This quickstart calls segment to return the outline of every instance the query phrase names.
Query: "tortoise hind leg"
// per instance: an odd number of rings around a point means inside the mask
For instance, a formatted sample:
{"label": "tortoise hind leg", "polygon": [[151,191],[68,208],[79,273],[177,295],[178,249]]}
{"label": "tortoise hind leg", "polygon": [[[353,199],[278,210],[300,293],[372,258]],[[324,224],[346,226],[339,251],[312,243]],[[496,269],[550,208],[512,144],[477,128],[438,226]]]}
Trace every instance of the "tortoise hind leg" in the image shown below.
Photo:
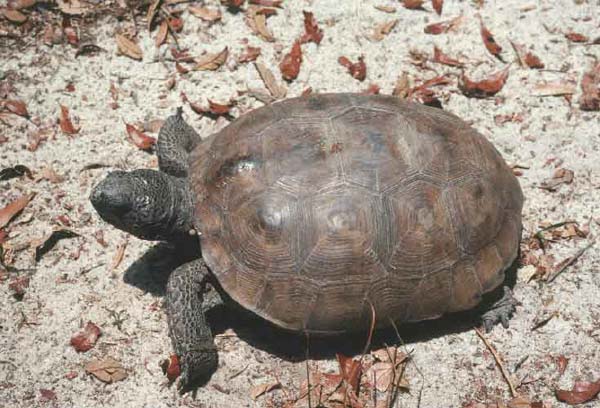
{"label": "tortoise hind leg", "polygon": [[175,352],[179,359],[181,371],[178,386],[181,393],[188,391],[199,383],[209,378],[216,368],[218,363],[218,355],[213,339],[212,333],[204,314],[204,291],[209,281],[210,274],[203,260],[201,258],[178,267],[170,276],[167,284],[166,305],[169,333]]}
{"label": "tortoise hind leg", "polygon": [[188,173],[188,157],[190,152],[201,142],[201,138],[193,128],[185,122],[182,116],[182,108],[179,107],[175,115],[168,117],[160,130],[157,143],[157,150],[159,166],[160,170],[175,177],[186,177]]}
{"label": "tortoise hind leg", "polygon": [[514,297],[511,290],[508,286],[504,286],[504,292],[502,298],[489,307],[489,308],[486,312],[482,314],[481,319],[486,332],[490,332],[496,323],[501,323],[504,328],[509,328],[509,320],[514,312],[516,311],[516,307],[519,303]]}

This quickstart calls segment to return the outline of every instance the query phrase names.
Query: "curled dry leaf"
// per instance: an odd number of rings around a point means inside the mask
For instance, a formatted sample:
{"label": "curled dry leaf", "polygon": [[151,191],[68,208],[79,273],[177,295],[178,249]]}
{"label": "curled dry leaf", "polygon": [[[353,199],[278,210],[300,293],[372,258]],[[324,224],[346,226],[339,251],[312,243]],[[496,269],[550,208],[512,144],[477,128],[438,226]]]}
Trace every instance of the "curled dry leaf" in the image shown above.
{"label": "curled dry leaf", "polygon": [[502,89],[508,77],[508,67],[503,70],[499,71],[480,81],[472,81],[463,73],[459,86],[461,90],[466,96],[470,97],[483,98],[495,95],[497,93]]}
{"label": "curled dry leaf", "polygon": [[267,89],[274,98],[279,99],[284,98],[288,90],[282,85],[277,82],[273,74],[266,66],[259,62],[255,62],[254,64],[261,78]]}
{"label": "curled dry leaf", "polygon": [[214,22],[220,20],[222,17],[221,11],[219,9],[206,7],[190,6],[188,9],[189,12],[196,17],[208,22]]}
{"label": "curled dry leaf", "polygon": [[537,84],[534,88],[534,96],[561,96],[570,95],[574,94],[576,89],[576,84],[564,81],[557,81],[559,82],[541,83]]}
{"label": "curled dry leaf", "polygon": [[17,0],[15,1],[9,1],[8,4],[9,8],[11,8],[19,10],[31,8],[37,4],[38,0]]}
{"label": "curled dry leaf", "polygon": [[251,396],[253,400],[255,400],[260,396],[268,392],[278,388],[282,386],[281,385],[278,381],[272,381],[274,382],[264,383],[254,386],[250,389],[250,396]]}
{"label": "curled dry leaf", "polygon": [[139,148],[143,150],[148,150],[152,148],[156,142],[156,139],[152,137],[147,135],[139,130],[131,124],[125,123],[128,139],[135,145]]}
{"label": "curled dry leaf", "polygon": [[317,22],[312,12],[303,11],[305,32],[301,38],[301,42],[305,43],[311,41],[319,45],[324,35],[322,30],[318,26]]}
{"label": "curled dry leaf", "polygon": [[450,57],[444,53],[436,46],[434,46],[434,52],[433,61],[439,63],[451,66],[460,67],[464,65],[459,61]]}
{"label": "curled dry leaf", "polygon": [[378,24],[374,29],[373,33],[368,37],[374,41],[381,41],[388,35],[398,22],[398,18],[384,23]]}
{"label": "curled dry leaf", "polygon": [[403,99],[407,97],[409,92],[410,87],[410,83],[408,75],[405,71],[398,77],[391,95],[399,97]]}
{"label": "curled dry leaf", "polygon": [[480,33],[485,46],[488,51],[495,56],[499,58],[502,48],[495,40],[492,34],[486,26],[484,25],[483,20],[480,19]]}
{"label": "curled dry leaf", "polygon": [[267,16],[277,12],[275,9],[267,9],[259,7],[253,6],[247,10],[245,21],[246,23],[252,31],[252,32],[260,37],[264,40],[270,42],[274,42],[275,38],[272,33],[269,29],[267,25]]}
{"label": "curled dry leaf", "polygon": [[90,10],[90,3],[86,1],[78,0],[57,0],[56,2],[61,12],[70,15],[80,15],[84,14]]}
{"label": "curled dry leaf", "polygon": [[70,118],[69,110],[65,105],[60,105],[61,113],[59,119],[59,123],[61,131],[66,134],[71,135],[77,134],[80,130],[80,128],[75,128]]}
{"label": "curled dry leaf", "polygon": [[384,5],[374,5],[374,8],[380,11],[391,14],[396,12],[396,8],[392,6]]}
{"label": "curled dry leaf", "polygon": [[572,42],[579,43],[583,43],[588,41],[589,39],[588,37],[582,34],[574,32],[570,32],[565,34],[565,37]]}
{"label": "curled dry leaf", "polygon": [[575,405],[584,403],[593,400],[600,392],[600,379],[594,382],[586,382],[576,381],[571,391],[559,389],[555,391],[557,399],[570,405]]}
{"label": "curled dry leaf", "polygon": [[537,56],[530,52],[526,52],[524,45],[519,45],[511,41],[511,44],[517,55],[519,62],[521,66],[536,69],[540,69],[544,68],[544,64],[541,61]]}
{"label": "curled dry leaf", "polygon": [[88,321],[84,329],[76,334],[70,339],[70,343],[72,347],[74,347],[77,352],[84,352],[89,350],[94,347],[97,340],[101,335],[101,331],[99,327],[90,321]]}
{"label": "curled dry leaf", "polygon": [[125,36],[120,34],[116,34],[115,36],[119,52],[124,55],[136,60],[142,60],[143,54],[141,49],[138,44],[137,44]]}
{"label": "curled dry leaf", "polygon": [[162,0],[153,0],[148,9],[147,12],[146,16],[147,26],[148,31],[151,31],[152,25],[158,9]]}
{"label": "curled dry leaf", "polygon": [[105,383],[111,383],[123,380],[123,379],[127,378],[127,372],[120,362],[111,357],[106,357],[101,360],[93,359],[85,365],[85,371]]}
{"label": "curled dry leaf", "polygon": [[20,24],[24,23],[27,19],[27,16],[19,11],[14,9],[4,8],[2,12],[5,18],[11,22],[16,24]]}
{"label": "curled dry leaf", "polygon": [[0,209],[0,228],[4,227],[18,214],[22,211],[33,198],[36,194],[32,193],[31,194],[22,196],[14,200],[4,207]]}
{"label": "curled dry leaf", "polygon": [[432,6],[438,15],[440,15],[442,14],[443,4],[443,0],[432,0]]}
{"label": "curled dry leaf", "polygon": [[552,178],[541,183],[540,188],[545,190],[552,191],[556,191],[558,187],[562,184],[571,184],[574,179],[574,171],[564,168],[558,168],[554,173]]}
{"label": "curled dry leaf", "polygon": [[346,67],[351,76],[359,81],[363,81],[366,77],[366,65],[364,62],[364,57],[361,55],[356,63],[352,63],[347,57],[342,56],[338,58],[338,63],[343,66]]}
{"label": "curled dry leaf", "polygon": [[286,54],[283,59],[279,66],[282,76],[285,80],[290,81],[296,79],[299,73],[302,60],[302,52],[300,42],[296,41],[292,47],[290,53]]}
{"label": "curled dry leaf", "polygon": [[174,382],[181,374],[181,370],[178,356],[174,354],[169,356],[168,362],[164,371],[165,374],[170,382]]}
{"label": "curled dry leaf", "polygon": [[424,0],[404,0],[403,2],[403,6],[408,9],[422,9],[423,7]]}
{"label": "curled dry leaf", "polygon": [[336,356],[340,369],[340,373],[342,377],[350,386],[356,394],[359,389],[360,377],[362,373],[362,364],[360,361],[354,360],[350,357],[345,356],[341,354],[337,353]]}
{"label": "curled dry leaf", "polygon": [[158,32],[157,32],[155,40],[155,45],[157,48],[161,46],[166,41],[168,33],[169,26],[167,21],[163,20],[159,26]]}
{"label": "curled dry leaf", "polygon": [[459,16],[450,20],[434,23],[428,25],[424,28],[424,32],[428,34],[437,35],[448,32],[448,31],[455,30],[464,20],[464,16]]}
{"label": "curled dry leaf", "polygon": [[249,3],[252,4],[268,7],[282,7],[283,0],[250,0]]}
{"label": "curled dry leaf", "polygon": [[588,72],[584,73],[581,83],[582,94],[579,100],[580,107],[582,110],[593,111],[600,111],[600,63],[599,63]]}
{"label": "curled dry leaf", "polygon": [[19,100],[4,100],[0,102],[3,109],[5,109],[12,113],[16,114],[16,115],[28,118],[29,114],[26,105],[23,101]]}
{"label": "curled dry leaf", "polygon": [[226,62],[229,52],[227,46],[223,50],[217,53],[208,53],[202,56],[196,61],[196,65],[193,69],[198,71],[215,70],[222,66]]}
{"label": "curled dry leaf", "polygon": [[561,377],[564,373],[567,367],[569,360],[564,355],[560,355],[555,359],[556,361],[557,368],[558,372]]}
{"label": "curled dry leaf", "polygon": [[237,57],[237,61],[240,63],[245,63],[255,61],[261,54],[261,48],[257,47],[247,46],[245,50]]}

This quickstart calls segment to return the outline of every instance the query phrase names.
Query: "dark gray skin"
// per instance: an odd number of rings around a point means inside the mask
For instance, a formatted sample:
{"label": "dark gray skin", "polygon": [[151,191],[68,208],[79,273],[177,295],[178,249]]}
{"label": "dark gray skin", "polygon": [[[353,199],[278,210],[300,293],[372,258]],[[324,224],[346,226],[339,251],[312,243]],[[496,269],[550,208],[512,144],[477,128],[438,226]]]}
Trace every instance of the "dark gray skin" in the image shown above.
{"label": "dark gray skin", "polygon": [[[176,114],[168,118],[160,131],[157,146],[160,171],[142,169],[129,172],[117,171],[111,173],[93,189],[90,199],[101,218],[118,228],[143,239],[172,241],[191,240],[197,244],[197,237],[194,233],[193,195],[187,181],[189,152],[202,141],[199,136],[183,119],[179,108]],[[169,277],[166,294],[166,308],[170,336],[175,352],[179,358],[181,370],[178,387],[182,393],[189,390],[212,374],[218,365],[218,357],[211,330],[204,313],[211,305],[220,303],[220,299],[207,299],[205,293],[208,285],[219,289],[218,283],[202,259],[198,258],[177,268]],[[517,303],[506,286],[503,298],[482,315],[482,322],[487,332],[496,324],[500,323],[506,328]]]}

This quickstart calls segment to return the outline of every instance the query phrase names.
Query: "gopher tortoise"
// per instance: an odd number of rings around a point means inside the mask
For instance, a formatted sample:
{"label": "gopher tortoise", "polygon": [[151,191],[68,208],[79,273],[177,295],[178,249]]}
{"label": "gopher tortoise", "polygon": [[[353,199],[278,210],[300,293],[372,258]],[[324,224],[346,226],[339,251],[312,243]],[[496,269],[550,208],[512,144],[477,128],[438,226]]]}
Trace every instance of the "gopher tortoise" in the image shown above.
{"label": "gopher tortoise", "polygon": [[[294,98],[259,108],[237,119],[204,141],[182,118],[181,108],[163,124],[157,144],[159,171],[145,169],[112,172],[94,188],[90,199],[102,219],[142,239],[182,242],[200,239],[201,257],[176,269],[169,278],[165,295],[170,336],[181,366],[180,388],[184,390],[214,372],[218,359],[211,331],[204,316],[207,284],[234,302],[282,328],[300,332],[326,334],[366,329],[375,315],[377,326],[436,318],[444,314],[474,308],[487,293],[503,284],[505,271],[517,257],[521,232],[522,191],[516,177],[490,142],[459,118],[442,110],[407,102],[391,96],[348,94],[322,94]],[[481,317],[487,329],[499,322],[506,326],[516,304],[506,287],[504,297]]]}

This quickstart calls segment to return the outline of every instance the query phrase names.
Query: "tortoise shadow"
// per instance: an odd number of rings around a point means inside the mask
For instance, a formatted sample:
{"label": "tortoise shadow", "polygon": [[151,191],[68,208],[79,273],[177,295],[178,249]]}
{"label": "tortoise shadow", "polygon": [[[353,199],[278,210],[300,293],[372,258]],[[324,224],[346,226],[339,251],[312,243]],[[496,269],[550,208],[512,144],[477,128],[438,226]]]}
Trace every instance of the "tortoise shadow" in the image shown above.
{"label": "tortoise shadow", "polygon": [[[285,360],[295,362],[305,360],[308,351],[310,358],[316,360],[333,358],[336,354],[355,355],[362,353],[369,333],[358,332],[327,336],[309,336],[307,349],[307,337],[275,326],[238,305],[230,299],[226,299],[225,304],[217,306],[207,312],[207,317],[214,335],[222,334],[229,329],[233,329],[239,338],[253,347],[267,352]],[[398,333],[394,328],[378,329],[373,333],[370,348],[377,349],[387,345],[393,345],[418,343],[448,335],[462,333],[480,325],[480,316],[489,306],[501,298],[503,294],[503,286],[515,287],[519,256],[507,270],[504,283],[493,291],[485,295],[483,301],[477,308],[468,311],[449,314],[437,319],[411,323],[405,323],[398,327]],[[147,251],[126,270],[123,278],[125,283],[132,285],[156,296],[165,296],[166,285],[171,272],[177,267],[198,257],[199,250],[171,244],[159,243]]]}

